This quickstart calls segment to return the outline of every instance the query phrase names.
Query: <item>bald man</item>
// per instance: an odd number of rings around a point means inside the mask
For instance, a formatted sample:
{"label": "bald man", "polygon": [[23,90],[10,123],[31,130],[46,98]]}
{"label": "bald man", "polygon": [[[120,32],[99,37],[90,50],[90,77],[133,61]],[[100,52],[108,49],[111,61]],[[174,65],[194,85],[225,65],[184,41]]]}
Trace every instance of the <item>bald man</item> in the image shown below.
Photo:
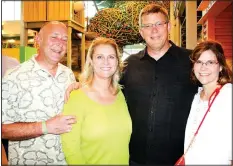
{"label": "bald man", "polygon": [[67,27],[61,22],[54,21],[46,24],[42,27],[36,39],[39,45],[39,52],[27,61],[23,63],[18,67],[12,70],[5,75],[2,82],[2,137],[9,140],[9,155],[8,161],[9,165],[66,165],[60,142],[60,134],[71,131],[72,127],[72,124],[76,123],[76,118],[73,116],[63,116],[61,113],[63,107],[65,90],[75,79],[73,72],[67,67],[59,63],[62,58],[67,52]]}

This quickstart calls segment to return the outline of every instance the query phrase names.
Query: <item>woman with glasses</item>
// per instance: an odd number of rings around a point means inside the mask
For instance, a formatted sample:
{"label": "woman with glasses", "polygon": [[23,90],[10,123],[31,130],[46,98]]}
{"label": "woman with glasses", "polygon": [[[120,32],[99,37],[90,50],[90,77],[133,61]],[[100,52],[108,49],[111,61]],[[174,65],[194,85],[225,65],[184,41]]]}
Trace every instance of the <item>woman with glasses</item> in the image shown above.
{"label": "woman with glasses", "polygon": [[63,114],[74,115],[78,118],[77,124],[72,125],[72,131],[62,135],[62,146],[65,156],[68,165],[88,164],[89,165],[97,164],[102,165],[128,165],[129,161],[129,149],[128,147],[132,130],[131,120],[124,96],[121,90],[121,87],[118,83],[120,76],[122,65],[120,59],[120,55],[118,47],[115,41],[112,39],[100,37],[94,40],[89,48],[86,62],[84,70],[80,77],[81,88],[72,92],[68,101],[64,106],[64,110]]}
{"label": "woman with glasses", "polygon": [[197,93],[194,98],[186,126],[184,147],[185,157],[185,164],[189,165],[208,164],[227,165],[231,164],[232,158],[232,73],[227,64],[221,44],[215,41],[204,41],[197,45],[190,57],[193,64],[193,69],[191,75],[191,79],[200,86]]}

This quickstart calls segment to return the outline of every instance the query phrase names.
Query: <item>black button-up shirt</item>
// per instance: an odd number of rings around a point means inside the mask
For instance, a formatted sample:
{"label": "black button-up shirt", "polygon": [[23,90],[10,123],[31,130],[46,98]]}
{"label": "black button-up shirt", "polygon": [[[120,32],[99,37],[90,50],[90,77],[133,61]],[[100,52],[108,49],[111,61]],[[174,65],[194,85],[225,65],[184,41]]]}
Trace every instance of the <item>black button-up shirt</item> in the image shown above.
{"label": "black button-up shirt", "polygon": [[172,45],[166,53],[157,61],[149,56],[146,49],[134,55],[131,55],[126,61],[126,67],[121,82],[124,87],[123,91],[127,102],[129,111],[132,119],[133,130],[130,142],[130,159],[135,162],[142,164],[174,164],[179,157],[183,154],[184,144],[184,138],[185,128],[191,105],[194,95],[197,91],[197,87],[192,84],[190,80],[191,62],[189,59],[189,55],[192,51],[178,47],[170,41]]}

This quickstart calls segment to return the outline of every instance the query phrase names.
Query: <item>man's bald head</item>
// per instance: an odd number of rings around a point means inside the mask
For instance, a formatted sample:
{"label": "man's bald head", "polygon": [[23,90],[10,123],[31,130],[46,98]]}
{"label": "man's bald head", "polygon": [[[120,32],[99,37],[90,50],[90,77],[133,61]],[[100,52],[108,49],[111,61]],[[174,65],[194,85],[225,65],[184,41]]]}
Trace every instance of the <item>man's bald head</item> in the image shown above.
{"label": "man's bald head", "polygon": [[64,23],[57,21],[51,21],[46,23],[45,23],[41,28],[39,32],[39,34],[43,32],[45,30],[51,27],[52,26],[63,26],[66,30],[67,28],[67,27]]}
{"label": "man's bald head", "polygon": [[47,23],[41,28],[41,29],[37,36],[36,40],[39,45],[39,52],[37,58],[37,60],[44,64],[45,60],[48,65],[48,63],[51,64],[56,65],[66,53],[67,49],[68,31],[67,26],[61,22],[57,21],[52,21]]}

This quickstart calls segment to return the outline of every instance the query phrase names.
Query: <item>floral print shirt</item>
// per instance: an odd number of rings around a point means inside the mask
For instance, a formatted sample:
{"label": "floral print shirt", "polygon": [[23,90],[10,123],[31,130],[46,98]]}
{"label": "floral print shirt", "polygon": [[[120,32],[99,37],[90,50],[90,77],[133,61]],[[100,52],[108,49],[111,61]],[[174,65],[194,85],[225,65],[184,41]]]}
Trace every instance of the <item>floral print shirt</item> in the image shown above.
{"label": "floral print shirt", "polygon": [[[16,67],[8,72],[3,79],[2,84],[2,123],[7,124],[17,122],[39,122],[47,120],[55,116],[61,112],[63,108],[65,91],[68,86],[76,80],[71,69],[61,64],[58,65],[57,74],[53,76],[39,65],[35,59],[36,54],[29,60]],[[9,141],[9,165],[62,165],[66,164],[63,153],[61,148],[60,135],[47,134],[36,138],[20,141]]]}

